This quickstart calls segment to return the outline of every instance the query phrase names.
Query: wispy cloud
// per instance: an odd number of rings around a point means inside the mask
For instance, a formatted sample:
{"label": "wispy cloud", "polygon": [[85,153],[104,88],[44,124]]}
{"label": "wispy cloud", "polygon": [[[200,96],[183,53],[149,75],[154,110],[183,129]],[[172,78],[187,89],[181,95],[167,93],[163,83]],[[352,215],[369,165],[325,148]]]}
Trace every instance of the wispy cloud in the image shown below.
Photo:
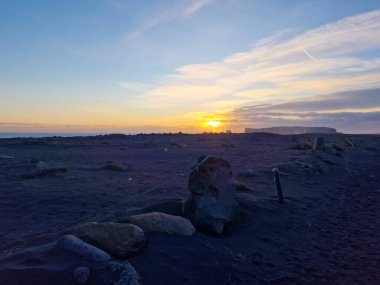
{"label": "wispy cloud", "polygon": [[198,0],[196,1],[195,1],[189,6],[185,8],[183,15],[185,16],[189,16],[197,12],[206,6],[211,4],[217,0]]}
{"label": "wispy cloud", "polygon": [[[61,133],[68,133],[72,134],[77,133],[93,133],[106,134],[112,132],[116,133],[135,134],[144,132],[145,133],[157,133],[178,132],[178,126],[172,126],[164,125],[160,122],[155,122],[144,124],[128,124],[128,126],[104,124],[98,124],[94,125],[88,124],[54,124],[14,123],[0,122],[0,137],[2,133],[34,133],[38,132],[45,133],[52,133],[56,134]],[[192,132],[196,131],[193,127],[182,127],[181,130],[185,132]]]}
{"label": "wispy cloud", "polygon": [[127,42],[132,39],[136,37],[140,36],[152,29],[166,22],[168,22],[178,18],[185,18],[190,16],[198,12],[207,6],[217,1],[218,0],[194,0],[188,1],[174,2],[177,4],[172,6],[168,7],[163,6],[157,11],[152,15],[151,14],[148,18],[144,18],[142,23],[141,23],[133,30],[127,33],[124,40]]}
{"label": "wispy cloud", "polygon": [[151,85],[137,82],[122,81],[124,82],[119,82],[119,86],[123,89],[127,91],[136,93],[138,94],[152,87]]}

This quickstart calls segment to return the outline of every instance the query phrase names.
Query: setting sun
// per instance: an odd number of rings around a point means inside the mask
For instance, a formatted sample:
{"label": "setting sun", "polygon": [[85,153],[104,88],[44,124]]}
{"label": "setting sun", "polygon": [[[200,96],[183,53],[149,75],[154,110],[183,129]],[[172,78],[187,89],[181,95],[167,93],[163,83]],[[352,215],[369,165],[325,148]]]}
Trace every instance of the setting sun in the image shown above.
{"label": "setting sun", "polygon": [[217,121],[211,121],[207,123],[207,125],[213,127],[217,127],[221,125],[221,123]]}

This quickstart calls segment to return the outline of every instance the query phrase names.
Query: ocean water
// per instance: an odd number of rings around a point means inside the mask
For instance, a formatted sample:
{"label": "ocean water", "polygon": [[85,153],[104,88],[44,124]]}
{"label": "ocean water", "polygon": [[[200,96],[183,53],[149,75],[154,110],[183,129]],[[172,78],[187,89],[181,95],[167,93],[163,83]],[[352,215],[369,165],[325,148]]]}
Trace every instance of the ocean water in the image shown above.
{"label": "ocean water", "polygon": [[0,132],[0,138],[33,138],[52,137],[56,136],[65,137],[86,136],[104,135],[106,133],[52,133],[48,132],[44,133],[28,132],[23,133],[21,132]]}

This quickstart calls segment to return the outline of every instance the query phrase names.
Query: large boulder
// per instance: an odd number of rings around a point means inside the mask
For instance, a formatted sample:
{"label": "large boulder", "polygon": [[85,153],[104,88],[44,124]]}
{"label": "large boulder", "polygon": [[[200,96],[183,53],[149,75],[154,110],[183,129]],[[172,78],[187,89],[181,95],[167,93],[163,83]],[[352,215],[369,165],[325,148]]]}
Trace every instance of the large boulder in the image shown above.
{"label": "large boulder", "polygon": [[215,234],[219,234],[223,232],[226,223],[233,221],[236,218],[238,206],[236,195],[236,190],[232,176],[232,172],[229,164],[225,159],[208,156],[199,159],[199,163],[193,167],[188,180],[188,187],[191,193],[189,197],[184,201],[183,208],[183,215],[190,220],[199,230]]}
{"label": "large boulder", "polygon": [[145,243],[145,238],[144,231],[136,225],[106,222],[107,223],[100,223],[92,222],[79,226],[73,230],[73,234],[84,240],[95,244],[113,256],[123,258],[133,255],[141,251]]}
{"label": "large boulder", "polygon": [[112,258],[108,254],[100,249],[85,242],[75,236],[71,235],[66,235],[62,237],[57,241],[57,246],[60,248],[73,253],[78,256],[82,257],[86,260],[92,262],[107,262]]}
{"label": "large boulder", "polygon": [[193,225],[189,220],[179,216],[175,216],[159,212],[153,212],[137,215],[131,216],[126,219],[127,222],[137,225],[142,228],[146,232],[160,232],[164,233],[181,235],[185,236],[189,236],[193,235],[196,231]]}

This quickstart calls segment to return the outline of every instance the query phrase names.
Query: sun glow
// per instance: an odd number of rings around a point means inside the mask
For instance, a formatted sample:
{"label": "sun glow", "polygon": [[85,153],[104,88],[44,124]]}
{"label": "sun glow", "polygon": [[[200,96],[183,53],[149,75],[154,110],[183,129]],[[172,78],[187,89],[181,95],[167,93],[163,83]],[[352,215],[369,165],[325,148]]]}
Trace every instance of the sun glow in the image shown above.
{"label": "sun glow", "polygon": [[215,121],[209,121],[207,124],[207,125],[215,128],[216,127],[220,126],[221,124],[221,122]]}

